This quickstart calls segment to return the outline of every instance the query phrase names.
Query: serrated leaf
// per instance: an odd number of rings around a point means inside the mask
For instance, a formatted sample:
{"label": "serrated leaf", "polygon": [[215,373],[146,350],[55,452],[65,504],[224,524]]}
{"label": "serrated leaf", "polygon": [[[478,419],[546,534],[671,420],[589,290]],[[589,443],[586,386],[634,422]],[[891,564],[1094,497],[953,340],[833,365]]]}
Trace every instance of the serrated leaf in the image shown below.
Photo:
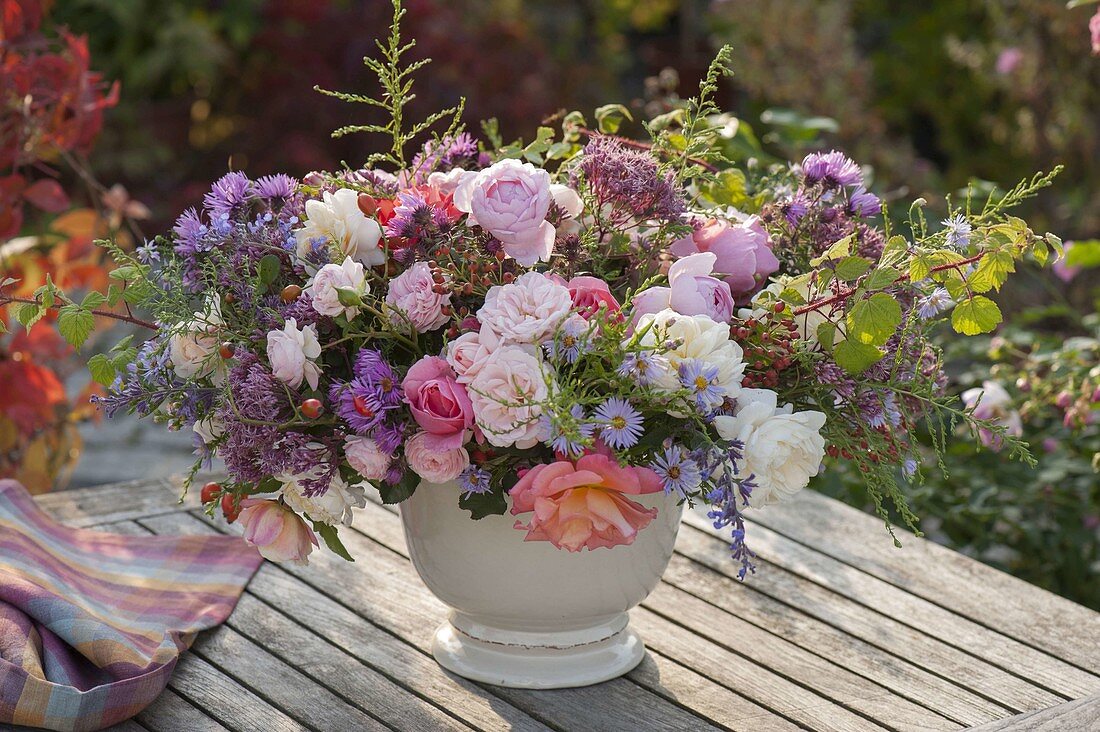
{"label": "serrated leaf", "polygon": [[599,131],[606,134],[614,134],[618,132],[624,119],[633,120],[632,116],[627,108],[620,104],[608,104],[597,108],[594,113]]}
{"label": "serrated leaf", "polygon": [[43,317],[46,311],[45,307],[36,303],[27,303],[20,306],[16,311],[16,320],[28,330]]}
{"label": "serrated leaf", "polygon": [[798,290],[789,287],[782,290],[779,294],[779,299],[789,304],[798,306],[807,304],[805,298]]}
{"label": "serrated leaf", "polygon": [[986,292],[992,289],[999,290],[1006,280],[1009,274],[1015,271],[1014,259],[1010,253],[1000,250],[988,251],[980,260],[974,272],[968,279],[969,286],[975,292]]}
{"label": "serrated leaf", "polygon": [[122,289],[118,287],[118,285],[111,283],[108,288],[106,299],[107,304],[113,308],[118,303],[122,296]]}
{"label": "serrated leaf", "polygon": [[984,296],[978,295],[960,302],[956,305],[952,314],[952,325],[955,331],[964,335],[976,335],[990,332],[1002,322],[1002,314],[996,303]]}
{"label": "serrated leaf", "polygon": [[967,284],[961,277],[955,277],[945,280],[943,284],[945,288],[953,300],[959,300],[966,297],[971,293],[968,289]]}
{"label": "serrated leaf", "polygon": [[833,349],[835,337],[837,330],[836,325],[827,321],[819,324],[816,334],[818,341],[822,348],[826,353],[830,353]]}
{"label": "serrated leaf", "polygon": [[379,483],[377,487],[384,504],[395,504],[405,500],[411,496],[416,489],[420,481],[420,477],[410,469],[404,472],[400,481],[396,484],[392,484],[385,482]]}
{"label": "serrated leaf", "polygon": [[842,259],[849,256],[851,252],[851,245],[854,240],[854,235],[849,235],[834,243],[821,255],[810,260],[811,265],[816,267],[821,265],[825,261]]}
{"label": "serrated leaf", "polygon": [[329,550],[347,561],[351,562],[355,561],[339,538],[337,529],[329,524],[318,522],[313,522],[313,527],[317,534],[319,534]]}
{"label": "serrated leaf", "polygon": [[901,321],[901,308],[896,299],[885,293],[877,293],[868,298],[857,302],[847,316],[848,340],[854,339],[864,344],[882,345],[895,333]]}
{"label": "serrated leaf", "polygon": [[492,515],[503,515],[507,510],[507,504],[504,495],[497,491],[492,491],[482,494],[471,493],[461,496],[459,502],[459,508],[470,511],[472,519],[477,520]]}
{"label": "serrated leaf", "polygon": [[116,372],[115,367],[105,354],[96,354],[88,360],[87,366],[93,380],[102,385],[108,386],[114,381]]}
{"label": "serrated leaf", "polygon": [[88,292],[82,300],[81,307],[88,310],[94,309],[105,303],[107,300],[106,296],[99,292],[94,290]]}
{"label": "serrated leaf", "polygon": [[880,265],[887,265],[891,266],[899,264],[908,252],[909,247],[909,243],[903,236],[895,235],[888,240],[879,259]]}
{"label": "serrated leaf", "polygon": [[868,271],[872,267],[872,262],[866,258],[855,256],[851,256],[840,261],[835,268],[836,276],[843,281],[852,281],[857,279]]}
{"label": "serrated leaf", "polygon": [[864,282],[864,286],[869,290],[880,290],[885,288],[897,281],[901,276],[901,272],[896,267],[880,265],[870,273],[868,277]]}
{"label": "serrated leaf", "polygon": [[58,320],[58,329],[63,338],[76,349],[80,349],[94,328],[95,318],[90,312],[75,305],[68,305],[60,309]]}
{"label": "serrated leaf", "polygon": [[858,375],[883,358],[883,351],[874,345],[858,342],[849,338],[835,345],[832,355],[837,364],[843,368],[848,374]]}
{"label": "serrated leaf", "polygon": [[120,352],[126,350],[130,345],[134,337],[132,333],[120,339],[111,349],[111,352]]}
{"label": "serrated leaf", "polygon": [[140,277],[140,271],[135,265],[124,265],[112,270],[109,274],[110,278],[128,282],[136,280]]}
{"label": "serrated leaf", "polygon": [[930,274],[931,268],[931,264],[927,255],[919,254],[914,256],[910,262],[909,271],[909,277],[910,281],[916,283],[922,281]]}

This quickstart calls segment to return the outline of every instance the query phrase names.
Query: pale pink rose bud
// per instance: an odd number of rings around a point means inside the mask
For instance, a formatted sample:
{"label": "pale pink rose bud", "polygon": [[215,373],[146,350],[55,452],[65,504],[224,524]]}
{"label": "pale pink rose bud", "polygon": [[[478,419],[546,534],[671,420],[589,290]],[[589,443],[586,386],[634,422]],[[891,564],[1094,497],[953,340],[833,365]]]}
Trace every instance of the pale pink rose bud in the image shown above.
{"label": "pale pink rose bud", "polygon": [[772,251],[768,236],[755,215],[740,223],[717,219],[709,219],[691,235],[673,243],[670,248],[671,254],[682,258],[694,253],[709,252],[717,256],[713,275],[724,280],[735,297],[752,292],[760,282],[779,269],[779,263]]}
{"label": "pale pink rose bud", "polygon": [[293,388],[298,388],[304,379],[312,388],[317,389],[321,371],[314,360],[321,356],[321,348],[317,338],[315,325],[308,325],[303,328],[298,328],[296,319],[290,318],[286,322],[283,330],[272,330],[267,335],[267,353],[272,369],[273,375]]}
{"label": "pale pink rose bud", "polygon": [[349,465],[360,475],[368,481],[379,481],[383,480],[392,461],[391,456],[381,451],[374,440],[366,437],[356,436],[346,437],[344,448],[345,456]]}
{"label": "pale pink rose bud", "polygon": [[350,321],[358,314],[359,306],[345,306],[340,299],[340,290],[349,290],[361,297],[369,293],[369,286],[366,279],[364,265],[347,256],[341,265],[327,264],[320,269],[305,290],[310,296],[313,309],[321,315],[332,317],[342,314]]}
{"label": "pale pink rose bud", "polygon": [[457,478],[470,463],[469,453],[463,447],[441,450],[429,433],[419,432],[405,443],[405,455],[410,468],[426,482],[436,484],[446,483]]}
{"label": "pale pink rose bud", "polygon": [[244,528],[243,538],[246,542],[256,547],[262,556],[273,562],[290,562],[306,565],[313,547],[319,545],[315,534],[300,516],[278,501],[262,499],[246,499],[241,502],[242,509],[238,520]]}

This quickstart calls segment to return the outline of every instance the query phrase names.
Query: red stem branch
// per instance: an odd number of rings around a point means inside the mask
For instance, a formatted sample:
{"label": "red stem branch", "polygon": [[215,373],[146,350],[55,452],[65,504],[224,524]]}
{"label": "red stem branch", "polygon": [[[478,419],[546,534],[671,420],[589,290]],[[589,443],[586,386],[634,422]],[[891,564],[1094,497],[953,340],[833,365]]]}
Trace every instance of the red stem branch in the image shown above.
{"label": "red stem branch", "polygon": [[[130,315],[125,315],[101,309],[93,309],[90,311],[93,315],[106,317],[140,326],[154,331],[159,330],[158,326],[154,323],[137,318]],[[36,299],[3,295],[0,298],[0,306],[6,305],[12,303],[23,303],[37,305],[42,305]],[[61,306],[55,305],[47,309],[57,309]]]}

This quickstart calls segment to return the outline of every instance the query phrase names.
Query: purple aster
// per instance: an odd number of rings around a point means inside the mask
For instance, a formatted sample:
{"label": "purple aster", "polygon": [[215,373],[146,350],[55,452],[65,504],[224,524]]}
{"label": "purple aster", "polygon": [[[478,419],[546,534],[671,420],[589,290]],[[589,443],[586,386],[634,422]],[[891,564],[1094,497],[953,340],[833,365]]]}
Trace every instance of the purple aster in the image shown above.
{"label": "purple aster", "polygon": [[582,406],[575,403],[567,415],[543,415],[544,430],[549,436],[547,442],[555,452],[570,457],[578,457],[583,454],[590,444],[597,425],[587,421]]}
{"label": "purple aster", "polygon": [[674,445],[665,449],[649,466],[660,478],[666,494],[674,491],[685,497],[701,486],[702,475],[698,464],[687,455],[681,447]]}
{"label": "purple aster", "polygon": [[491,491],[490,479],[491,477],[489,472],[475,465],[468,465],[460,474],[458,480],[463,493],[463,497],[467,497],[472,494],[482,495]]}
{"label": "purple aster", "polygon": [[422,151],[413,158],[412,168],[419,182],[424,182],[432,171],[447,172],[457,167],[467,170],[482,167],[477,141],[469,134],[464,132],[454,136],[445,136],[437,140],[430,140],[426,142]]}
{"label": "purple aster", "polygon": [[820,182],[827,188],[836,188],[853,185],[858,185],[862,183],[862,172],[857,164],[841,152],[834,150],[827,153],[811,153],[803,159],[801,167],[806,181],[811,184]]}
{"label": "purple aster", "polygon": [[917,314],[922,320],[927,320],[937,316],[955,304],[953,300],[946,289],[942,287],[936,287],[927,295],[921,298],[917,302]]}
{"label": "purple aster", "polygon": [[788,223],[792,226],[796,226],[808,212],[810,207],[810,202],[803,191],[799,190],[790,199],[781,205],[781,210]]}
{"label": "purple aster", "polygon": [[878,215],[881,211],[881,201],[875,194],[868,192],[862,185],[852,192],[849,198],[849,210],[852,214],[865,218]]}
{"label": "purple aster", "polygon": [[207,231],[207,226],[203,224],[200,216],[194,208],[188,208],[177,218],[173,231],[177,238],[178,244],[183,244],[196,249],[200,241]]}
{"label": "purple aster", "polygon": [[375,428],[371,436],[375,441],[379,449],[388,454],[393,455],[398,449],[404,441],[406,427],[406,423],[397,421],[390,421],[382,424]]}
{"label": "purple aster", "polygon": [[289,199],[296,193],[298,184],[295,178],[280,173],[259,178],[255,183],[255,192],[257,196],[268,201]]}
{"label": "purple aster", "polygon": [[917,472],[919,468],[919,465],[916,460],[910,458],[906,459],[902,467],[902,473],[907,478],[912,478]]}
{"label": "purple aster", "polygon": [[430,223],[434,220],[432,209],[421,194],[414,190],[401,192],[397,194],[398,205],[394,209],[393,215],[387,224],[385,231],[386,237],[415,237],[417,233],[416,229],[421,222]]}
{"label": "purple aster", "polygon": [[967,220],[964,214],[958,213],[952,217],[944,220],[940,223],[946,228],[946,246],[958,249],[965,249],[969,244],[970,236],[972,232],[972,226]]}
{"label": "purple aster", "polygon": [[626,377],[633,378],[639,386],[646,386],[652,384],[660,370],[660,365],[655,354],[651,351],[641,351],[628,353],[618,368],[616,373]]}
{"label": "purple aster", "polygon": [[246,206],[254,194],[253,184],[242,172],[235,171],[227,174],[213,184],[210,192],[204,196],[204,208],[215,217],[229,216]]}
{"label": "purple aster", "polygon": [[742,565],[737,576],[743,581],[748,573],[756,571],[753,562],[756,556],[745,543],[745,525],[742,508],[749,504],[752,491],[756,486],[751,475],[744,478],[739,477],[739,465],[743,457],[743,443],[735,441],[725,450],[715,450],[706,460],[706,472],[710,473],[713,487],[706,497],[712,508],[707,514],[716,529],[731,527],[731,557]]}
{"label": "purple aster", "polygon": [[566,362],[572,364],[588,349],[588,322],[578,317],[566,320],[562,325],[552,340],[542,345],[550,358],[556,360],[560,358]]}
{"label": "purple aster", "polygon": [[627,400],[617,397],[611,397],[596,409],[593,420],[600,425],[601,438],[610,446],[617,449],[627,449],[636,444],[642,433],[643,419],[641,415]]}
{"label": "purple aster", "polygon": [[725,397],[725,389],[718,383],[719,371],[717,366],[707,364],[699,359],[686,359],[680,363],[678,371],[681,385],[691,393],[700,411],[705,414],[709,414],[722,405]]}
{"label": "purple aster", "polygon": [[383,358],[381,353],[372,349],[363,349],[357,354],[353,369],[356,379],[371,388],[378,402],[387,407],[392,407],[401,404],[403,396],[398,378],[392,368]]}
{"label": "purple aster", "polygon": [[387,407],[382,403],[375,386],[360,377],[347,382],[334,382],[330,389],[329,397],[334,406],[335,413],[347,423],[357,434],[364,435],[368,433],[380,424],[386,416]]}

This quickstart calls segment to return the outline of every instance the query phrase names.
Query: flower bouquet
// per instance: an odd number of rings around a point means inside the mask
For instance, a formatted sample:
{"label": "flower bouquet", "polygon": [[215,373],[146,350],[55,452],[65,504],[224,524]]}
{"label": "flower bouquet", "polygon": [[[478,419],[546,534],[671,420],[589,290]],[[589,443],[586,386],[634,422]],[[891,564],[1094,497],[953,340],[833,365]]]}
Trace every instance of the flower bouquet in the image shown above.
{"label": "flower bouquet", "polygon": [[[547,687],[590,683],[626,672],[644,652],[624,613],[651,592],[670,558],[682,505],[704,504],[716,527],[731,529],[731,554],[743,577],[754,569],[743,513],[782,501],[801,490],[826,463],[860,471],[884,519],[890,504],[916,530],[898,480],[919,478],[922,457],[907,436],[923,424],[941,447],[962,424],[994,446],[1027,460],[1026,448],[1011,431],[945,396],[941,360],[929,333],[943,319],[964,336],[993,330],[1001,314],[990,297],[1024,256],[1044,263],[1061,245],[1053,235],[1038,236],[1006,210],[1049,183],[1042,175],[984,201],[952,202],[942,227],[928,226],[919,200],[897,232],[858,165],[839,152],[815,153],[792,165],[730,159],[737,125],[711,101],[731,55],[722,50],[692,101],[644,126],[651,139],[640,143],[619,134],[630,113],[618,104],[597,109],[593,127],[575,111],[528,143],[505,143],[491,122],[480,140],[460,128],[461,105],[406,129],[402,115],[415,65],[404,66],[398,8],[380,59],[366,59],[385,91],[381,98],[335,94],[389,112],[389,124],[344,128],[384,133],[393,145],[358,170],[251,178],[234,171],[215,182],[200,208],[185,211],[170,233],[130,254],[109,244],[119,264],[106,303],[124,301],[150,314],[154,337],[92,358],[91,369],[110,388],[99,407],[153,417],[174,429],[194,430],[199,467],[217,455],[228,477],[202,487],[202,503],[242,526],[245,539],[271,560],[304,562],[319,544],[350,560],[340,538],[373,488],[383,503],[400,503],[413,560],[429,587],[456,611],[436,636],[436,657],[459,674],[495,683]],[[79,340],[84,331],[81,306],[70,305],[60,323]]]}

